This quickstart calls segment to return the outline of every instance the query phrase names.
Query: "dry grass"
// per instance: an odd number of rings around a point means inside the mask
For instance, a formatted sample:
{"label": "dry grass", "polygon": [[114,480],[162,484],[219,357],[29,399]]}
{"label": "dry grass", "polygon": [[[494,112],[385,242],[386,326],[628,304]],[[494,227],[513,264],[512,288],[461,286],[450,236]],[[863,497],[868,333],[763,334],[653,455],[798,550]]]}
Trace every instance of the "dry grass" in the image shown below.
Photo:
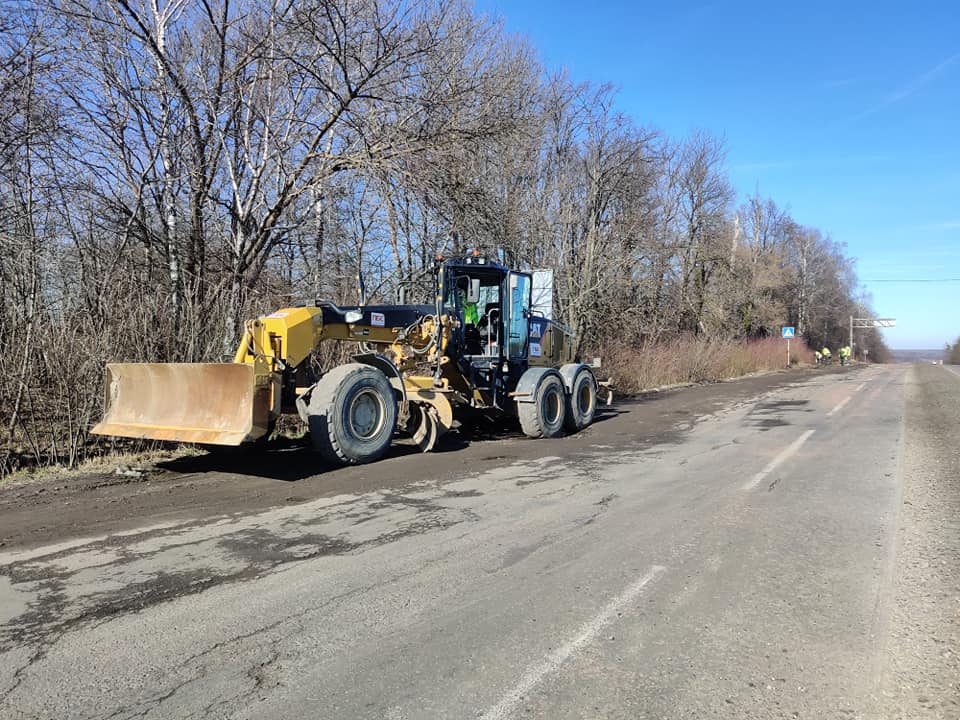
{"label": "dry grass", "polygon": [[0,474],[0,486],[13,483],[24,484],[39,481],[43,482],[56,480],[67,481],[73,478],[96,474],[112,474],[120,467],[148,470],[158,463],[182,457],[200,454],[202,450],[196,446],[184,445],[176,448],[152,449],[140,451],[117,451],[99,455],[92,455],[70,467],[56,464],[36,465],[23,468],[4,474]]}
{"label": "dry grass", "polygon": [[[617,392],[627,395],[659,387],[689,383],[717,381],[743,376],[756,372],[784,368],[786,364],[786,342],[777,338],[745,341],[700,338],[687,336],[658,343],[649,342],[637,347],[624,346],[608,348],[604,354],[604,372],[613,378]],[[801,341],[792,341],[791,346],[791,365],[813,363],[813,352]]]}

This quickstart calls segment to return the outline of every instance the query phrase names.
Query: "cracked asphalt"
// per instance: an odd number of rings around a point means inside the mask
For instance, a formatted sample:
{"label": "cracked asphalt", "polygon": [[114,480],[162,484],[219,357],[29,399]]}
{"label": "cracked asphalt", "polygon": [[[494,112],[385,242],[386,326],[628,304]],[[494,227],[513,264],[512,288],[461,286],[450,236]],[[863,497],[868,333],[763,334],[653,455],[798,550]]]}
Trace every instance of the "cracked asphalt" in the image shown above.
{"label": "cracked asphalt", "polygon": [[533,442],[514,436],[468,443],[451,436],[442,452],[424,456],[401,447],[380,464],[337,470],[319,467],[311,453],[294,443],[251,456],[210,455],[171,461],[136,479],[98,475],[0,488],[0,718],[692,718],[960,718],[960,379],[945,367],[896,365],[782,373],[652,395],[608,410],[583,434],[558,440]]}

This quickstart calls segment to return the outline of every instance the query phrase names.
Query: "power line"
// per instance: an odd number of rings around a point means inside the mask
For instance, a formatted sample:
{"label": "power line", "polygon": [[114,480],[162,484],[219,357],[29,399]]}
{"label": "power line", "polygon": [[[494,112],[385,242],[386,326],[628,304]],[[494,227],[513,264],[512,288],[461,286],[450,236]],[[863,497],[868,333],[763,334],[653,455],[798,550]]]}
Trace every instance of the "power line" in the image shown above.
{"label": "power line", "polygon": [[928,279],[879,279],[861,280],[862,283],[880,283],[884,282],[897,283],[937,283],[960,282],[960,278],[932,278]]}

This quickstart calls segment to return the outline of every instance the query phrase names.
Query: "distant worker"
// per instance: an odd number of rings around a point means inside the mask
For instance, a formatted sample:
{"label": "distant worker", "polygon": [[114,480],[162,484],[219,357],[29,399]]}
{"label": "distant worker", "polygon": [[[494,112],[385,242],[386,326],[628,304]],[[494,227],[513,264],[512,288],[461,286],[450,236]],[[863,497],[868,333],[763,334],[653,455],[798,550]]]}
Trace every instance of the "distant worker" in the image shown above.
{"label": "distant worker", "polygon": [[815,359],[815,363],[817,366],[821,365],[822,361],[822,355],[820,351],[815,349],[814,353]]}
{"label": "distant worker", "polygon": [[829,348],[825,346],[822,350],[823,362],[825,365],[829,365],[831,360],[832,354]]}
{"label": "distant worker", "polygon": [[846,365],[849,361],[851,353],[851,348],[848,346],[844,346],[839,350],[841,365]]}

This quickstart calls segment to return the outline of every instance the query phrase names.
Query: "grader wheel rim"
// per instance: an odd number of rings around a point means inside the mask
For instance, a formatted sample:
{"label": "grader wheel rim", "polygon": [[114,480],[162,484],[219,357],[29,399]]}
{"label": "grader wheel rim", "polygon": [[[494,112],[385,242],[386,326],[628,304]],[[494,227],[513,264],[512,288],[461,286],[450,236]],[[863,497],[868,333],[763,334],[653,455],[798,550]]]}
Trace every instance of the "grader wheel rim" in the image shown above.
{"label": "grader wheel rim", "polygon": [[593,389],[590,383],[582,382],[577,393],[577,404],[580,414],[585,416],[591,412],[594,394],[593,393]]}
{"label": "grader wheel rim", "polygon": [[552,389],[544,394],[543,403],[544,419],[547,425],[555,425],[559,420],[563,411],[563,401],[562,394],[555,389]]}
{"label": "grader wheel rim", "polygon": [[380,394],[371,388],[364,388],[351,399],[347,414],[348,423],[353,434],[360,439],[368,440],[374,437],[382,430],[387,412]]}

